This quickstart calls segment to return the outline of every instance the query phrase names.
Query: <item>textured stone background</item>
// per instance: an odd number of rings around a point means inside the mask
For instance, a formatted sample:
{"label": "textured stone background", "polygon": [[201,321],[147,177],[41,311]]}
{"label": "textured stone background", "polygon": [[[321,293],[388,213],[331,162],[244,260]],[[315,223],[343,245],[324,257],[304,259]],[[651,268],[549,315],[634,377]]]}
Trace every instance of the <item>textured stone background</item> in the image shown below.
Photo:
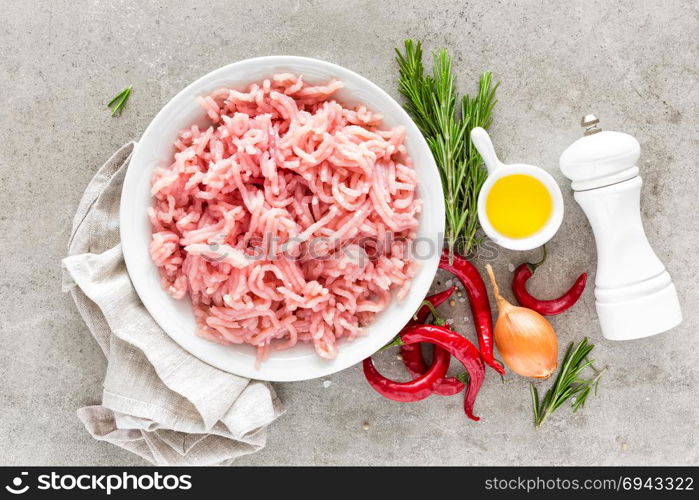
{"label": "textured stone background", "polygon": [[[699,371],[697,264],[698,223],[696,203],[699,124],[699,13],[695,2],[590,1],[582,2],[361,2],[353,1],[201,2],[107,2],[59,1],[30,3],[2,1],[0,34],[0,216],[1,250],[0,275],[0,464],[143,464],[136,456],[90,438],[76,417],[75,408],[99,401],[105,361],[68,297],[60,292],[60,261],[65,251],[72,215],[85,185],[102,162],[122,143],[138,137],[158,110],[183,87],[206,72],[239,59],[268,54],[296,54],[321,58],[355,69],[397,97],[392,50],[408,36],[423,40],[428,50],[446,46],[455,57],[460,87],[472,91],[479,71],[490,69],[502,83],[492,135],[502,159],[538,164],[553,174],[563,187],[567,212],[562,228],[551,245],[551,258],[533,282],[533,291],[543,296],[560,294],[582,270],[594,273],[595,251],[590,229],[557,167],[559,155],[582,132],[577,126],[582,113],[597,112],[604,128],[631,132],[642,143],[643,216],[649,239],[677,283],[686,318],[681,328],[650,339],[618,344],[602,340],[596,321],[591,286],[572,312],[552,319],[563,345],[587,335],[597,342],[596,359],[607,370],[598,396],[576,415],[562,409],[541,430],[533,430],[527,380],[509,374],[504,384],[493,375],[486,382],[476,407],[483,420],[477,424],[464,419],[460,398],[434,398],[413,404],[397,404],[381,398],[365,384],[359,366],[335,374],[326,389],[322,379],[276,386],[289,410],[270,430],[267,448],[238,462],[248,464],[699,464],[697,384]],[[122,117],[111,119],[105,102],[129,83],[135,91]],[[532,254],[501,252],[494,265],[501,281],[509,279],[508,265],[536,257]],[[465,303],[446,313],[464,331],[473,334]],[[402,373],[393,357],[387,354],[378,363],[389,375]]]}

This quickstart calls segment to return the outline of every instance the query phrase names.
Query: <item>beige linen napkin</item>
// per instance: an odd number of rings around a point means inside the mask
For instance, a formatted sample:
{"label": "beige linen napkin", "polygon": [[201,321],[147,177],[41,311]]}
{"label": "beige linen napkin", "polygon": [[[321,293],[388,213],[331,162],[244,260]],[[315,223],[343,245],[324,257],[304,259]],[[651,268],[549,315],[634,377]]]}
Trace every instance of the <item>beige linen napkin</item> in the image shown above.
{"label": "beige linen napkin", "polygon": [[98,171],[86,189],[74,219],[68,255],[63,261],[64,290],[72,294],[79,312],[107,358],[108,364],[103,387],[102,404],[78,409],[78,416],[94,438],[115,444],[159,465],[200,465],[231,464],[235,458],[262,449],[266,440],[266,428],[282,411],[281,404],[270,384],[239,377],[219,370],[199,360],[178,346],[156,323],[143,306],[129,279],[121,251],[119,232],[119,207],[121,188],[134,143],[129,143],[118,150]]}

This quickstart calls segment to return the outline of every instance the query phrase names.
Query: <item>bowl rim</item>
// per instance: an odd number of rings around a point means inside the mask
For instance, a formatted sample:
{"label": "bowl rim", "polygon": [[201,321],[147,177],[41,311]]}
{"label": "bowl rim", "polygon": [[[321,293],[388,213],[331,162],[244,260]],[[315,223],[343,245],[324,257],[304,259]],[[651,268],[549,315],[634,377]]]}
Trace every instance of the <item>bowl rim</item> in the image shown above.
{"label": "bowl rim", "polygon": [[[390,336],[383,335],[381,341],[373,342],[370,349],[364,349],[362,356],[355,359],[334,360],[326,364],[324,369],[316,369],[310,376],[307,372],[269,375],[262,370],[251,370],[241,366],[234,368],[217,360],[205,359],[192,348],[194,341],[185,344],[164,327],[161,316],[144,283],[135,271],[136,253],[141,252],[132,242],[135,236],[131,221],[127,220],[129,198],[127,194],[137,179],[133,166],[140,163],[145,165],[144,139],[158,133],[157,129],[183,98],[197,88],[200,95],[210,90],[200,89],[220,78],[247,80],[239,74],[248,65],[263,65],[270,68],[269,77],[276,71],[270,66],[314,65],[331,72],[340,80],[349,77],[393,107],[392,113],[397,113],[399,123],[406,127],[406,136],[410,135],[413,151],[420,149],[428,153],[423,160],[424,166],[419,185],[437,183],[441,195],[441,180],[436,164],[427,143],[417,127],[402,106],[385,91],[365,77],[349,69],[320,59],[298,56],[272,55],[240,60],[213,70],[198,78],[174,95],[159,111],[145,129],[135,147],[126,170],[120,202],[120,236],[125,264],[135,290],[148,312],[168,336],[183,349],[202,361],[224,371],[253,379],[275,381],[287,381],[306,380],[329,375],[345,369],[358,363],[378,350],[398,332],[401,326],[409,320],[412,312],[405,317]],[[421,260],[421,270],[431,279],[421,279],[419,301],[414,296],[411,300],[415,311],[429,289],[437,270],[443,242],[441,238],[436,238],[434,256]],[[430,222],[430,233],[443,235],[445,222],[443,196],[439,196],[440,203],[425,204],[419,219],[424,218],[425,210],[430,210],[435,220]],[[414,278],[405,301],[411,296],[414,288],[418,284]],[[199,337],[192,330],[191,337],[216,345]],[[236,346],[217,346],[223,349],[235,349]],[[160,287],[161,294],[168,295]],[[371,332],[378,338],[377,332]],[[253,78],[249,82],[258,80]]]}

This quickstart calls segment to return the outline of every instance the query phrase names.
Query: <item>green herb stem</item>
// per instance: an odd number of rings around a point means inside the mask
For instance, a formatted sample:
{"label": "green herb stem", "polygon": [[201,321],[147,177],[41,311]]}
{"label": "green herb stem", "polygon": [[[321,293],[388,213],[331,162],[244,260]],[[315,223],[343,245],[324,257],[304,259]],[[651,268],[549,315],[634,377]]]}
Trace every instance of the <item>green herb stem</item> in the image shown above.
{"label": "green herb stem", "polygon": [[117,114],[121,115],[123,109],[132,91],[132,85],[123,90],[118,94],[108,103],[107,107],[112,109],[111,117]]}

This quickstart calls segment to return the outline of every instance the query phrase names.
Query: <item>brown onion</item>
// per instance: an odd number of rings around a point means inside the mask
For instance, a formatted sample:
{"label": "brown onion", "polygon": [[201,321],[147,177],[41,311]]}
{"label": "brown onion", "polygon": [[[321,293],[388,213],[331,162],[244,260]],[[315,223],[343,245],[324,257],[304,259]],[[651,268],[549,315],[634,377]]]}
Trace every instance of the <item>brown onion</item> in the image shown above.
{"label": "brown onion", "polygon": [[533,310],[527,308],[514,306],[501,296],[491,266],[487,264],[486,268],[492,283],[499,313],[494,332],[496,346],[505,364],[514,372],[525,377],[542,378],[547,378],[554,372],[557,367],[558,346],[556,333],[550,323],[540,314]]}

